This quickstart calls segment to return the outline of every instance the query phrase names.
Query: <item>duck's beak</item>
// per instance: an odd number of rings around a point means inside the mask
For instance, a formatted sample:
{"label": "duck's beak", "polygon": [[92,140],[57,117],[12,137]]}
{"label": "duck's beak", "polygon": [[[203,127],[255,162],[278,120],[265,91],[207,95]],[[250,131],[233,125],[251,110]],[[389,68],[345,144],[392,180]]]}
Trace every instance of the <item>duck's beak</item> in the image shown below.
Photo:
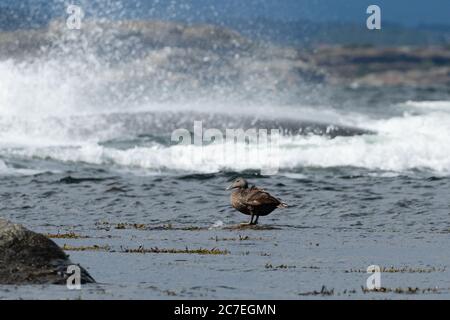
{"label": "duck's beak", "polygon": [[232,184],[225,189],[227,191],[233,189],[233,184]]}

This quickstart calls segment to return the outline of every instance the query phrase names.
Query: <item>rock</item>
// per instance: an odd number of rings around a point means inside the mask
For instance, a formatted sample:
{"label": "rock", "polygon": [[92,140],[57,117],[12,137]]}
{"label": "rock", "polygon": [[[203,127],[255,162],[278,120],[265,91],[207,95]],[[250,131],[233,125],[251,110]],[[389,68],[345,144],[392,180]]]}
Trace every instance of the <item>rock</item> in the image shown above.
{"label": "rock", "polygon": [[338,47],[323,46],[314,51],[314,55],[309,62],[325,70],[327,82],[334,84],[339,84],[356,86],[381,87],[391,86],[396,87],[400,86],[417,87],[450,87],[450,53],[447,47],[425,47],[421,48],[401,47],[386,48],[382,47]]}
{"label": "rock", "polygon": [[101,21],[85,20],[80,31],[69,30],[63,20],[55,20],[45,28],[0,32],[0,59],[24,63],[26,72],[35,72],[33,65],[42,65],[64,79],[68,75],[93,74],[93,79],[84,83],[78,80],[75,89],[83,92],[83,96],[99,105],[128,103],[145,104],[149,101],[158,102],[181,100],[195,101],[199,97],[206,97],[210,100],[233,99],[238,103],[242,101],[283,104],[308,99],[312,89],[324,85],[352,87],[364,86],[373,87],[397,86],[443,88],[450,88],[450,52],[446,46],[408,47],[337,46],[324,45],[313,48],[283,47],[244,36],[229,28],[211,25],[196,25],[165,21]]}
{"label": "rock", "polygon": [[[71,275],[67,273],[67,267],[73,264],[65,253],[51,240],[45,236],[31,231],[20,225],[12,223],[4,219],[0,219],[0,284],[66,284],[67,278]],[[81,283],[95,283],[95,280],[90,276],[86,270],[79,266],[81,270]]]}

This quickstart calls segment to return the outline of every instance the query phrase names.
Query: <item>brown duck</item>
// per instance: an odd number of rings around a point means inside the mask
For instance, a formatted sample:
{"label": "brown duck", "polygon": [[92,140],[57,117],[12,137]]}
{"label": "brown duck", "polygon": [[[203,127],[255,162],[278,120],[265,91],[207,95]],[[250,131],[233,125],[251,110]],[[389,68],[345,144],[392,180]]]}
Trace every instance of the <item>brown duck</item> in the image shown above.
{"label": "brown duck", "polygon": [[246,180],[242,178],[238,178],[225,190],[237,189],[231,193],[231,203],[234,208],[244,214],[251,216],[249,223],[242,223],[245,225],[256,225],[260,216],[266,216],[268,215],[277,208],[286,208],[287,204],[282,202],[264,190],[253,186],[250,189]]}

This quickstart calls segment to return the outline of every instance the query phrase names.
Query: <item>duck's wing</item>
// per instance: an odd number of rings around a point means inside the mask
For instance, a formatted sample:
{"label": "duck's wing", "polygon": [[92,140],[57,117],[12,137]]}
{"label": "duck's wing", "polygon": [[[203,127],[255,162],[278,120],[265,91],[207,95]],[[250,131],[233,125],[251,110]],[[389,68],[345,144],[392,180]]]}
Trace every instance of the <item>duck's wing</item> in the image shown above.
{"label": "duck's wing", "polygon": [[271,195],[267,192],[262,189],[256,187],[252,187],[249,191],[244,200],[247,205],[255,206],[266,205],[272,204],[277,206],[283,204],[279,200]]}

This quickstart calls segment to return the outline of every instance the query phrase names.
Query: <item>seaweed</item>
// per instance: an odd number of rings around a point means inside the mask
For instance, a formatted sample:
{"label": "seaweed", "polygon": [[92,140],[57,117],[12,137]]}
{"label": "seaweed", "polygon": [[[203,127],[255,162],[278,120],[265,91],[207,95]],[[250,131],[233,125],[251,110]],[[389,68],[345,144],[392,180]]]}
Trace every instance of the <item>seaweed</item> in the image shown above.
{"label": "seaweed", "polygon": [[226,255],[230,253],[228,250],[222,250],[217,248],[209,249],[205,249],[201,248],[197,249],[189,249],[187,246],[185,249],[165,248],[160,248],[156,247],[150,248],[145,248],[142,246],[138,246],[140,247],[134,249],[126,248],[122,248],[121,252],[128,253],[160,253],[183,254],[188,254],[211,255]]}
{"label": "seaweed", "polygon": [[90,237],[86,236],[85,236],[77,234],[73,232],[68,232],[70,233],[65,233],[49,234],[45,234],[48,238],[63,239],[85,239]]}
{"label": "seaweed", "polygon": [[296,267],[297,266],[292,266],[281,264],[283,265],[274,266],[271,264],[267,263],[265,266],[266,269],[295,269]]}
{"label": "seaweed", "polygon": [[[441,272],[445,272],[446,268],[445,267],[441,268],[432,267],[428,268],[423,268],[401,267],[397,267],[391,266],[389,267],[380,267],[380,272],[387,273],[424,273]],[[351,270],[346,270],[343,272],[348,273],[367,273],[367,270],[361,269],[349,269]]]}
{"label": "seaweed", "polygon": [[335,294],[335,293],[334,289],[326,289],[328,288],[324,285],[323,285],[320,291],[316,291],[316,290],[308,292],[300,293],[297,295],[304,296],[316,295],[327,296],[331,296]]}
{"label": "seaweed", "polygon": [[381,287],[379,288],[369,289],[365,287],[362,286],[361,289],[364,294],[373,292],[380,293],[386,293],[407,294],[416,294],[423,293],[421,294],[430,293],[438,293],[444,289],[434,288],[429,288],[421,289],[417,287],[413,287],[401,288],[402,287],[394,288]]}
{"label": "seaweed", "polygon": [[110,251],[110,247],[108,245],[102,246],[97,245],[87,246],[73,246],[65,244],[61,248],[65,251]]}
{"label": "seaweed", "polygon": [[220,238],[218,236],[214,237],[211,237],[210,240],[213,240],[217,242],[222,241],[241,241],[258,240],[265,240],[262,238],[252,238],[249,236],[238,235],[238,237],[234,237],[226,238],[228,237]]}

